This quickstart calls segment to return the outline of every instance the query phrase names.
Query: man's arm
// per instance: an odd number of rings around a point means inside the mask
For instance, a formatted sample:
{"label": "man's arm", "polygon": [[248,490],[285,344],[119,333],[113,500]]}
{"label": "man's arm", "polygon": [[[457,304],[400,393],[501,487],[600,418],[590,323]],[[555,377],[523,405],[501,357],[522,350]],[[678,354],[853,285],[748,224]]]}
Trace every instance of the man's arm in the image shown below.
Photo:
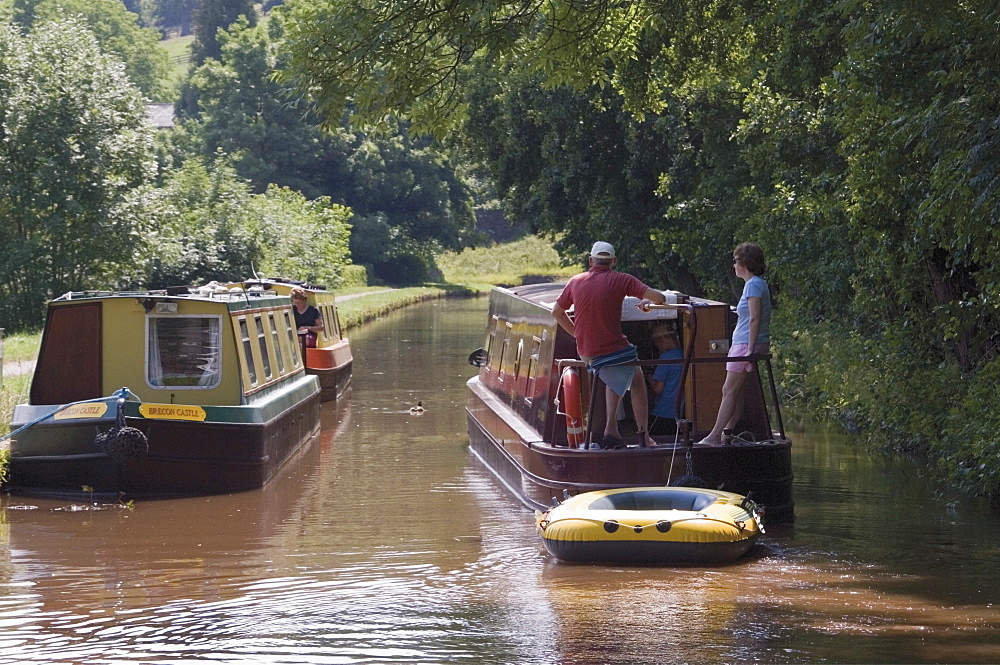
{"label": "man's arm", "polygon": [[664,304],[666,300],[665,295],[660,291],[647,287],[640,301],[637,306],[641,311],[648,312],[649,310],[649,304]]}

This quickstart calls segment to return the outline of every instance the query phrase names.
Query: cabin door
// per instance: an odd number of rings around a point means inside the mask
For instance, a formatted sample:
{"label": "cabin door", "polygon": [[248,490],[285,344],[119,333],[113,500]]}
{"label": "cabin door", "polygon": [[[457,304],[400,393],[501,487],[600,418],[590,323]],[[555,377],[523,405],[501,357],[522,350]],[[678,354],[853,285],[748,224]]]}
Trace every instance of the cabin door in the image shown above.
{"label": "cabin door", "polygon": [[60,404],[102,397],[102,336],[100,303],[50,307],[47,319],[31,388],[30,403],[35,404]]}

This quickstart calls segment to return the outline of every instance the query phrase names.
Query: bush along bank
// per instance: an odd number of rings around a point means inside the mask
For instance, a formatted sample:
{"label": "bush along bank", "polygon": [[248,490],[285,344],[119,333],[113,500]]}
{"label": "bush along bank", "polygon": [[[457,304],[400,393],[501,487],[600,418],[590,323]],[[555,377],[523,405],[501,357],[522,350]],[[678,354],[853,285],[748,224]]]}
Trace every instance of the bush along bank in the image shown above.
{"label": "bush along bank", "polygon": [[939,486],[939,492],[990,497],[995,504],[1000,504],[1000,425],[1000,358],[987,361],[973,372],[965,372],[945,354],[911,342],[905,331],[888,330],[878,339],[868,339],[834,324],[824,323],[790,331],[780,343],[776,365],[786,402],[840,423],[863,447],[886,456],[902,454],[921,460]]}

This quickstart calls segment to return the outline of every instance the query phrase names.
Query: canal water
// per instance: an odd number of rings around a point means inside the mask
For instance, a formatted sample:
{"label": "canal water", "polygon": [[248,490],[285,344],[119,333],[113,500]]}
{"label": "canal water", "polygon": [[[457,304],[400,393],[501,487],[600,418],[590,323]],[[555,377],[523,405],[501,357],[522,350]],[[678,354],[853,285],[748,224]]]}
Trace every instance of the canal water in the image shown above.
{"label": "canal water", "polygon": [[[0,497],[0,663],[552,663],[1000,663],[1000,585],[996,584],[1000,521],[984,501],[940,497],[912,464],[869,459],[837,432],[787,416],[795,443],[796,522],[792,528],[770,530],[760,545],[735,566],[705,568],[569,565],[549,558],[534,531],[533,516],[505,494],[468,454],[463,385],[474,372],[465,359],[481,342],[487,302],[480,300],[437,301],[407,308],[352,332],[356,371],[351,398],[340,405],[324,407],[322,436],[265,489],[235,495],[140,503],[131,510],[83,510],[68,503]],[[427,410],[420,415],[408,410],[420,400]]]}

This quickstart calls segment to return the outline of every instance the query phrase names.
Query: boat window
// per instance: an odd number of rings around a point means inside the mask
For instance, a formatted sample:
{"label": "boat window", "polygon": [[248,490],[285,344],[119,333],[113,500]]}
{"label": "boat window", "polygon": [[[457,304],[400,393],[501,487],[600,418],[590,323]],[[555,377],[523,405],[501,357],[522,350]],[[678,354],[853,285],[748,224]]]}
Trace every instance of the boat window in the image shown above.
{"label": "boat window", "polygon": [[283,313],[286,338],[288,342],[290,355],[292,362],[292,366],[297,369],[301,366],[301,360],[297,330],[293,323],[291,309],[286,309]]}
{"label": "boat window", "polygon": [[499,365],[498,380],[502,383],[504,380],[506,373],[507,360],[506,355],[512,332],[512,324],[507,322],[503,331],[504,336],[499,355]]}
{"label": "boat window", "polygon": [[272,344],[275,350],[275,355],[277,362],[279,376],[286,374],[285,361],[287,350],[282,342],[283,338],[279,335],[274,312],[268,312],[268,321],[272,340]]}
{"label": "boat window", "polygon": [[330,342],[334,342],[341,337],[336,309],[334,305],[331,303],[322,305],[320,309],[324,324],[324,330],[322,334],[325,341]]}
{"label": "boat window", "polygon": [[531,351],[528,359],[527,380],[528,383],[525,397],[526,401],[530,403],[534,395],[537,394],[538,369],[541,344],[541,339],[536,336],[532,336]]}
{"label": "boat window", "polygon": [[491,324],[488,333],[488,338],[486,342],[486,362],[485,366],[487,372],[496,371],[499,369],[499,358],[494,352],[496,346],[495,342],[499,331],[499,317],[493,316],[491,320]]}
{"label": "boat window", "polygon": [[241,348],[243,352],[243,360],[245,369],[244,378],[249,380],[250,386],[256,386],[258,381],[255,364],[252,352],[251,340],[247,322],[245,317],[239,318],[239,324],[241,339]]}
{"label": "boat window", "polygon": [[149,386],[156,388],[204,389],[217,387],[221,380],[221,318],[217,316],[187,316],[183,317],[149,315],[147,319],[147,348],[146,379]]}
{"label": "boat window", "polygon": [[254,318],[258,342],[264,375],[267,380],[271,379],[273,375],[271,367],[270,356],[267,343],[261,313],[256,313]]}
{"label": "boat window", "polygon": [[517,345],[514,363],[513,375],[515,380],[520,376],[520,370],[522,361],[524,346],[524,340],[519,338]]}
{"label": "boat window", "polygon": [[342,336],[338,313],[335,304],[330,304],[328,307],[328,315],[324,315],[324,324],[328,333],[327,337],[333,340],[339,340]]}

